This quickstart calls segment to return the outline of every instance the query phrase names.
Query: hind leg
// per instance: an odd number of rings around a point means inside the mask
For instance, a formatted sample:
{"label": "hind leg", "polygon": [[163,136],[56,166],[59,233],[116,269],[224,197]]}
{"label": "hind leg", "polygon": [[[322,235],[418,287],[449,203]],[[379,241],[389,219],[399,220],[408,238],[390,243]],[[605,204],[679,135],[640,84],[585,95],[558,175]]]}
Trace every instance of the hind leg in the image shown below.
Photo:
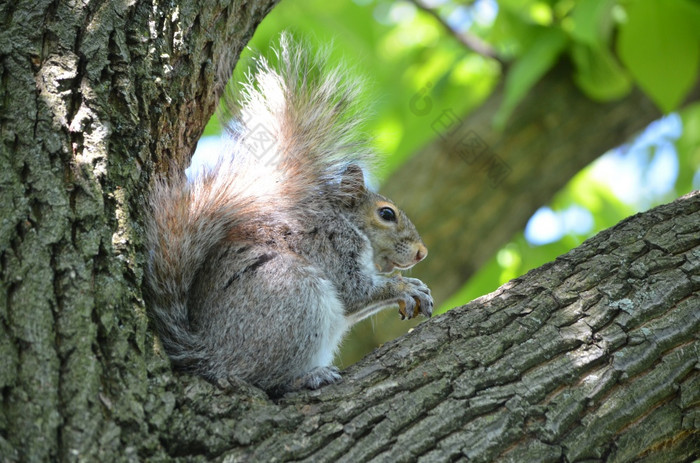
{"label": "hind leg", "polygon": [[202,305],[208,313],[199,319],[211,351],[210,361],[217,371],[226,372],[268,390],[305,387],[314,388],[336,381],[340,378],[337,368],[332,367],[333,356],[348,325],[342,304],[332,283],[324,277],[323,273],[294,254],[251,249],[248,254],[240,257],[241,269],[211,269],[207,291],[200,291],[207,299]]}

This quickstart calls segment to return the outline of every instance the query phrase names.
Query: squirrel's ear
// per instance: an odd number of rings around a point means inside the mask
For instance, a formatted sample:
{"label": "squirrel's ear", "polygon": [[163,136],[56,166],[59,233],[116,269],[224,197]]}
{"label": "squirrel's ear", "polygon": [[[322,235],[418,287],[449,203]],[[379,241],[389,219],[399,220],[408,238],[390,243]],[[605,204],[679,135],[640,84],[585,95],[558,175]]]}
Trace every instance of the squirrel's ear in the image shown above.
{"label": "squirrel's ear", "polygon": [[340,189],[343,194],[348,195],[353,198],[357,197],[365,192],[365,185],[364,174],[362,168],[356,164],[350,164],[346,169],[342,177]]}

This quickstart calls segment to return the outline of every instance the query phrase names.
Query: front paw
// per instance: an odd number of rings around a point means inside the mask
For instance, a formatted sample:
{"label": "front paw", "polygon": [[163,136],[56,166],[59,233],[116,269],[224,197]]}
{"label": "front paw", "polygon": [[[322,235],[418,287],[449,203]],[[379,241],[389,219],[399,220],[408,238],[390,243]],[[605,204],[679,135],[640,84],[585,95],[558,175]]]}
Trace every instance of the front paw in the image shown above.
{"label": "front paw", "polygon": [[333,366],[320,366],[312,369],[301,376],[294,381],[292,387],[294,389],[308,388],[309,389],[317,389],[324,385],[334,383],[340,380],[341,376],[337,367]]}
{"label": "front paw", "polygon": [[402,278],[406,291],[405,297],[399,300],[399,313],[402,319],[417,317],[419,313],[429,318],[432,315],[434,303],[430,290],[421,280],[413,278]]}

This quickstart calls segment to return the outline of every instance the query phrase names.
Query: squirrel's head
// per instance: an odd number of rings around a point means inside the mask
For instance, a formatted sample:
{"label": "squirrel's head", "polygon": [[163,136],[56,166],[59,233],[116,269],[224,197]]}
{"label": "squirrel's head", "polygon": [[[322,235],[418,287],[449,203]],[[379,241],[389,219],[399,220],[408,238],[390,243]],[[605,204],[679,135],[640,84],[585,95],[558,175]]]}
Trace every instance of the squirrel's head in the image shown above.
{"label": "squirrel's head", "polygon": [[367,189],[362,169],[356,165],[350,165],[345,171],[341,185],[345,205],[349,207],[355,217],[357,224],[370,240],[373,250],[374,265],[379,273],[389,273],[396,269],[403,270],[409,269],[422,260],[427,256],[428,251],[415,227],[406,214],[388,199]]}

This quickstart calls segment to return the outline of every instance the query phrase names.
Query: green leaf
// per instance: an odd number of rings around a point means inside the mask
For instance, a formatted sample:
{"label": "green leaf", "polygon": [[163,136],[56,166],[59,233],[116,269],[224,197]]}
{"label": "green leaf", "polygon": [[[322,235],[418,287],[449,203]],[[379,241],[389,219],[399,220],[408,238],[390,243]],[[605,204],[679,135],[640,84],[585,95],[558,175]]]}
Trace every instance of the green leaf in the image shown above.
{"label": "green leaf", "polygon": [[499,53],[503,56],[509,57],[521,54],[521,50],[529,48],[541,27],[542,26],[535,26],[525,20],[519,15],[505,8],[501,8],[501,4],[499,3],[499,11],[491,30],[486,39],[499,49]]}
{"label": "green leaf", "polygon": [[682,0],[668,0],[663,2],[656,0],[637,0],[630,4],[628,11],[628,21],[621,26],[617,50],[621,59],[639,85],[663,111],[668,112],[679,106],[690,89],[697,79],[698,63],[700,56],[700,5]]}
{"label": "green leaf", "polygon": [[610,13],[615,4],[615,0],[582,0],[577,3],[571,15],[572,28],[571,35],[574,40],[591,46],[598,46],[606,43],[613,24]]}
{"label": "green leaf", "polygon": [[505,96],[502,104],[494,118],[494,125],[501,129],[514,109],[527,93],[546,72],[553,67],[557,59],[567,45],[567,35],[558,28],[543,28],[534,42],[516,62],[507,74],[505,88]]}
{"label": "green leaf", "polygon": [[626,72],[619,64],[609,50],[601,46],[577,43],[571,48],[571,55],[576,66],[576,72],[574,78],[578,86],[592,99],[600,101],[610,101],[625,96],[632,89],[632,81]]}

